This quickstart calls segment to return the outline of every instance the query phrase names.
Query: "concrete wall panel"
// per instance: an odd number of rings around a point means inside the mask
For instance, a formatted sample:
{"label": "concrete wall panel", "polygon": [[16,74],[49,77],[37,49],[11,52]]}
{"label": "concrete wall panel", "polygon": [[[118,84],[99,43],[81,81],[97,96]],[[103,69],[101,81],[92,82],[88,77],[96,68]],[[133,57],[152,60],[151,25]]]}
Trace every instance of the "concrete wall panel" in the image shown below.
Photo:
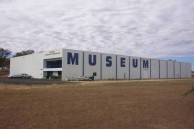
{"label": "concrete wall panel", "polygon": [[92,52],[84,52],[84,76],[92,76],[94,72],[95,74],[96,72],[96,75],[94,79],[100,79],[101,77],[101,55],[100,53]]}
{"label": "concrete wall panel", "polygon": [[180,78],[181,77],[180,68],[181,70],[180,66],[180,63],[178,62],[174,62],[174,69],[175,71],[174,72],[175,78]]}
{"label": "concrete wall panel", "polygon": [[63,68],[62,79],[64,80],[68,79],[69,80],[76,80],[79,78],[77,77],[83,76],[83,51],[79,51],[75,50],[64,49],[63,60]]}
{"label": "concrete wall panel", "polygon": [[140,79],[140,58],[138,57],[130,57],[130,71],[129,69],[130,73],[130,79]]}
{"label": "concrete wall panel", "polygon": [[174,62],[172,61],[168,61],[167,64],[167,74],[168,76],[166,77],[170,78],[174,78]]}
{"label": "concrete wall panel", "polygon": [[181,78],[187,78],[187,64],[182,62],[181,63]]}
{"label": "concrete wall panel", "polygon": [[102,79],[116,79],[116,55],[111,54],[107,54],[104,53],[100,56],[102,56],[102,63],[101,61],[102,65],[101,63],[102,67],[101,67],[102,69]]}
{"label": "concrete wall panel", "polygon": [[141,58],[141,79],[146,79],[150,78],[150,59],[145,58]]}
{"label": "concrete wall panel", "polygon": [[187,78],[191,78],[192,76],[192,67],[190,63],[187,63]]}
{"label": "concrete wall panel", "polygon": [[159,77],[159,69],[160,71],[159,66],[160,65],[159,60],[155,59],[151,59],[151,78],[154,79],[158,79]]}
{"label": "concrete wall panel", "polygon": [[129,58],[130,57],[126,56],[117,55],[117,79],[129,79]]}
{"label": "concrete wall panel", "polygon": [[162,79],[167,78],[167,61],[161,60],[160,61],[160,78]]}

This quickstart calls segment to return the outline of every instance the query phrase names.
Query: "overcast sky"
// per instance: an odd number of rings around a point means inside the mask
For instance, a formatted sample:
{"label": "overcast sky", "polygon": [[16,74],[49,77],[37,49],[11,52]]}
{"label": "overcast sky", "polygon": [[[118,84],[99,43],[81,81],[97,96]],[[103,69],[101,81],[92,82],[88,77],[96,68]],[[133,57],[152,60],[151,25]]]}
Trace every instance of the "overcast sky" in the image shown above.
{"label": "overcast sky", "polygon": [[0,0],[0,47],[16,52],[29,49],[32,49],[36,51],[44,51],[57,48],[63,48],[111,53],[136,56],[160,58],[173,57],[190,58],[191,61],[194,57],[194,0]]}

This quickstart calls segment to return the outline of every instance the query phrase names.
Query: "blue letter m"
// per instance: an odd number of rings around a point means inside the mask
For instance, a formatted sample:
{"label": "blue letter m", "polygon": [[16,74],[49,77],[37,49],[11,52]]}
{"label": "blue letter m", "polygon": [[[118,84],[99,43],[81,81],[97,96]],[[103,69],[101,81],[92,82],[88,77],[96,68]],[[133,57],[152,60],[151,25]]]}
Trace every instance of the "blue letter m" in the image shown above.
{"label": "blue letter m", "polygon": [[70,52],[68,52],[67,55],[67,64],[73,64],[78,65],[78,53],[74,53],[74,57],[73,54]]}
{"label": "blue letter m", "polygon": [[143,60],[143,68],[148,68],[149,67],[148,62],[148,60]]}

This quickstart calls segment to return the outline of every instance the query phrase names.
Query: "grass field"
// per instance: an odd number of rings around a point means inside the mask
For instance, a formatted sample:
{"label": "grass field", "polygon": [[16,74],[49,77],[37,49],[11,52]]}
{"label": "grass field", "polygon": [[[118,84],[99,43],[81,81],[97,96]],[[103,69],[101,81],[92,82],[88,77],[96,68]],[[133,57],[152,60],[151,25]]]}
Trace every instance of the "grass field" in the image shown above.
{"label": "grass field", "polygon": [[44,86],[38,85],[34,86],[30,85],[26,85],[0,84],[0,129],[194,129],[194,92],[186,92],[191,90],[194,85],[194,79],[189,80],[179,80],[135,81],[121,81],[115,82],[107,81],[103,82],[99,81],[95,82],[69,83],[65,84],[49,85]]}

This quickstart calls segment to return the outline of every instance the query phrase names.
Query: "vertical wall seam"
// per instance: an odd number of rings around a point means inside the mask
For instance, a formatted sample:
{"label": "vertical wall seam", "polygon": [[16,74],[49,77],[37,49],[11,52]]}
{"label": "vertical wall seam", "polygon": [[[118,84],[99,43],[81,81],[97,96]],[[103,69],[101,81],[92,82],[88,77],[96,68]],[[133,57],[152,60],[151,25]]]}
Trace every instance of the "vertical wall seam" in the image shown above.
{"label": "vertical wall seam", "polygon": [[181,62],[179,62],[180,66],[180,78],[182,78],[181,75]]}
{"label": "vertical wall seam", "polygon": [[84,55],[84,51],[83,54],[83,58],[82,62],[83,60],[83,65],[82,76],[84,76],[84,61],[85,63]]}
{"label": "vertical wall seam", "polygon": [[130,62],[130,57],[128,57],[128,61],[129,65],[128,64],[129,70],[128,68],[128,73],[129,77],[128,75],[129,78],[127,79],[130,79],[130,71],[131,73],[130,68],[130,64],[131,60]]}
{"label": "vertical wall seam", "polygon": [[118,75],[117,71],[118,67],[117,66],[118,66],[117,62],[118,64],[117,59],[117,54],[116,56],[116,79],[118,79],[117,76],[118,78],[117,73]]}
{"label": "vertical wall seam", "polygon": [[159,80],[160,78],[160,59],[159,61]]}
{"label": "vertical wall seam", "polygon": [[141,63],[142,59],[140,57],[140,79],[142,79],[141,71],[142,71],[141,65],[142,61]]}
{"label": "vertical wall seam", "polygon": [[[64,65],[63,67],[64,63],[63,59],[64,53],[63,48],[62,50],[62,70],[61,75],[61,79],[62,81],[64,77],[63,76],[64,73],[63,72]],[[43,65],[44,65],[44,64],[43,63]],[[43,72],[43,74],[44,74],[44,73]]]}
{"label": "vertical wall seam", "polygon": [[65,73],[66,75],[65,71],[66,72],[65,70],[67,58],[67,54],[65,49],[63,49],[62,52],[62,68],[63,66],[62,71],[62,78],[64,81],[66,77]]}
{"label": "vertical wall seam", "polygon": [[175,75],[175,62],[173,62],[174,64],[174,78],[176,78]]}
{"label": "vertical wall seam", "polygon": [[166,71],[167,75],[167,79],[168,77],[168,60],[166,63],[166,67],[167,73]]}
{"label": "vertical wall seam", "polygon": [[100,52],[100,78],[102,81],[102,54]]}
{"label": "vertical wall seam", "polygon": [[152,70],[151,72],[152,65],[151,67],[152,61],[150,58],[150,78],[153,78],[151,76],[152,72],[151,74]]}

